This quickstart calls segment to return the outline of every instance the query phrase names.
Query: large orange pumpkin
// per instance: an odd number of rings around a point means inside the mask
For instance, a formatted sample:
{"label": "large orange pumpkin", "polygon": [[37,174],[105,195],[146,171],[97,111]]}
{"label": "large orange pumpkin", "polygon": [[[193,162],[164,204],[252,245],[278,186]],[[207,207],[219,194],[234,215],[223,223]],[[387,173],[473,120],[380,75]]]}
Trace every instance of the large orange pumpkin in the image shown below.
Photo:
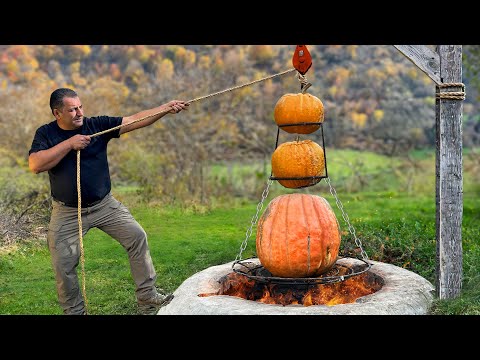
{"label": "large orange pumpkin", "polygon": [[274,276],[299,278],[304,277],[316,277],[329,270],[336,263],[341,239],[340,228],[336,217],[330,205],[325,198],[315,195],[296,193],[278,196],[272,200],[260,218],[257,226],[256,243],[256,251],[261,264]]}
{"label": "large orange pumpkin", "polygon": [[[274,177],[283,178],[293,178],[304,177],[323,176],[325,169],[325,160],[323,148],[312,140],[303,140],[281,143],[275,150],[272,155],[271,164]],[[277,180],[280,184],[287,188],[299,188],[313,185],[319,182],[322,178],[314,179],[292,180]]]}
{"label": "large orange pumpkin", "polygon": [[[324,120],[324,107],[322,101],[317,97],[308,93],[298,93],[296,94],[290,93],[282,96],[277,102],[274,109],[274,119],[277,125],[304,123],[322,123]],[[308,134],[312,133],[319,129],[320,125],[306,125],[302,126],[285,126],[280,128],[289,133]]]}

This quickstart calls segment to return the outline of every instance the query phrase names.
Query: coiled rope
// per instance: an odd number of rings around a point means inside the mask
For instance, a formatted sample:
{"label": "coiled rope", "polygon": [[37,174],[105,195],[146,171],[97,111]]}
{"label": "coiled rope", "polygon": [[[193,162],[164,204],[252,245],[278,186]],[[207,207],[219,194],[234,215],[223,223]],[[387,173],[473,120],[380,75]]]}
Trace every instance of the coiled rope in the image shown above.
{"label": "coiled rope", "polygon": [[[77,212],[79,229],[80,257],[82,277],[82,290],[85,306],[85,314],[88,314],[88,305],[86,293],[85,272],[85,262],[83,242],[83,232],[81,214],[81,195],[80,172],[80,150],[77,150],[77,186],[78,210]],[[280,76],[296,71],[296,69],[294,68],[253,81],[203,96],[195,98],[186,102],[188,104],[216,96],[221,94],[239,89],[248,86]],[[166,115],[174,108],[170,107],[169,108],[141,118],[128,123],[119,125],[115,127],[89,135],[91,137],[95,137],[121,128],[144,120],[151,117],[157,116],[161,114]],[[304,75],[298,73],[298,79],[304,84],[308,84]]]}
{"label": "coiled rope", "polygon": [[463,90],[459,91],[440,91],[436,93],[436,97],[440,99],[459,100],[465,100],[466,96],[465,88],[465,84],[463,83],[443,83],[445,84],[440,84],[436,86],[440,89],[443,89],[455,87],[459,87]]}

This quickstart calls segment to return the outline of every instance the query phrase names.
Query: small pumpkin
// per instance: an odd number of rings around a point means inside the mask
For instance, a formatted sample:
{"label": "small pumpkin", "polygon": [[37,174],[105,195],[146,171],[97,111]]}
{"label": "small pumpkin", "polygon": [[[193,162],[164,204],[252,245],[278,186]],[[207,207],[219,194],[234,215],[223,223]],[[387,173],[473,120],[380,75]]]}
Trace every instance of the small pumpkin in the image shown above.
{"label": "small pumpkin", "polygon": [[277,102],[274,109],[274,119],[277,125],[285,131],[289,133],[306,134],[312,133],[319,129],[320,125],[287,126],[280,127],[283,125],[287,124],[310,123],[323,123],[324,119],[324,106],[321,100],[317,97],[308,93],[290,93],[282,96]]}
{"label": "small pumpkin", "polygon": [[[325,167],[325,160],[323,148],[315,142],[311,140],[303,140],[281,143],[275,150],[272,155],[271,163],[273,176],[279,178],[286,178],[307,177],[320,176],[324,175]],[[300,188],[313,185],[319,182],[322,178],[314,179],[286,180],[276,180],[283,186],[287,188]]]}
{"label": "small pumpkin", "polygon": [[328,271],[336,263],[341,240],[341,235],[338,221],[330,205],[326,199],[317,195],[295,193],[278,196],[271,201],[257,223],[256,246],[257,255],[261,263],[273,276],[298,278],[305,277],[316,277]]}

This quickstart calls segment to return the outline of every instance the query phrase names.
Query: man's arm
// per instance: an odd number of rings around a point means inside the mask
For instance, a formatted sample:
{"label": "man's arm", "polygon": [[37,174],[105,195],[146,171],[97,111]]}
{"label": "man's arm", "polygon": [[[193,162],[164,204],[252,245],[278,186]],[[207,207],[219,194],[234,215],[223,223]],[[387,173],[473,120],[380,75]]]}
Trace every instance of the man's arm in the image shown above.
{"label": "man's arm", "polygon": [[128,124],[135,121],[143,118],[148,117],[144,120],[139,121],[131,125],[124,126],[119,130],[119,134],[121,134],[140,128],[147,126],[152,124],[167,114],[175,114],[183,110],[186,110],[189,105],[187,102],[179,100],[173,100],[169,102],[152,109],[142,111],[133,115],[127,117],[123,117],[122,121],[122,125]]}
{"label": "man's arm", "polygon": [[31,153],[29,157],[29,169],[36,174],[49,170],[55,166],[72,150],[83,150],[90,142],[91,137],[84,135],[76,135],[48,149]]}

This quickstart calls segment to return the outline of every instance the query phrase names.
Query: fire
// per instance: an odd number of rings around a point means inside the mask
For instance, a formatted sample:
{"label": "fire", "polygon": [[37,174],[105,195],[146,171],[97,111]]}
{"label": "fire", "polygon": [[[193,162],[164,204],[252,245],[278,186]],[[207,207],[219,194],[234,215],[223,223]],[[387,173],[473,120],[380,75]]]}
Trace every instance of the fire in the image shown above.
{"label": "fire", "polygon": [[382,286],[373,276],[367,272],[351,277],[339,282],[323,284],[298,284],[292,285],[257,282],[241,274],[233,272],[225,276],[220,281],[220,288],[218,292],[213,294],[200,294],[200,296],[225,295],[234,296],[249,300],[261,302],[267,304],[272,304],[289,305],[300,304],[304,306],[319,305],[333,306],[339,304],[352,303],[361,297],[378,291]]}

